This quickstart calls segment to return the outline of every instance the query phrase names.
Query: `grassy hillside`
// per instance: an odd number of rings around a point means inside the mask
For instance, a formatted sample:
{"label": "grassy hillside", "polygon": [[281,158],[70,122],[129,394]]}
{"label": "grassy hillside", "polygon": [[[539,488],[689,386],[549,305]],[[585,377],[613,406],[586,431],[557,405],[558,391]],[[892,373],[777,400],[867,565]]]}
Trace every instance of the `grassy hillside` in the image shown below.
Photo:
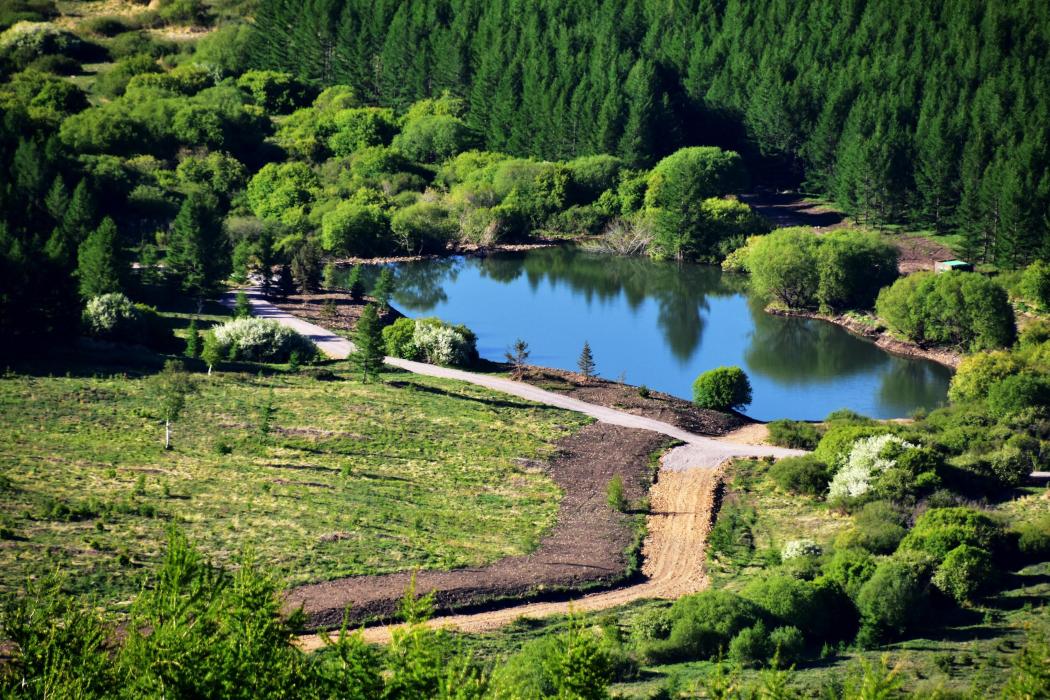
{"label": "grassy hillside", "polygon": [[174,426],[174,450],[165,453],[157,403],[147,378],[110,367],[104,376],[26,376],[10,372],[0,380],[0,480],[3,502],[0,589],[9,591],[54,566],[67,571],[74,586],[110,602],[119,601],[139,586],[139,573],[154,566],[169,524],[175,523],[217,563],[227,563],[246,547],[252,549],[263,564],[294,584],[356,574],[475,565],[531,550],[554,520],[559,494],[551,480],[524,460],[548,456],[553,442],[583,424],[580,417],[446,381],[389,373],[379,382],[361,384],[340,364],[328,370],[224,372],[198,376],[199,393],[190,398],[183,418]]}

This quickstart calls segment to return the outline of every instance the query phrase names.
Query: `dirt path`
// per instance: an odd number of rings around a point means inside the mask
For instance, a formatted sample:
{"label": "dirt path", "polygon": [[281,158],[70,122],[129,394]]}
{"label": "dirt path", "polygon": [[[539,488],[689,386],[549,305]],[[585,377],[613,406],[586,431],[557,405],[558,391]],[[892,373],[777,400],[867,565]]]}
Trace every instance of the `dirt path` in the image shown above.
{"label": "dirt path", "polygon": [[[684,442],[664,455],[657,482],[650,491],[651,514],[648,518],[648,536],[643,546],[643,572],[648,579],[640,584],[579,597],[572,601],[528,603],[479,613],[436,617],[429,623],[433,626],[450,627],[473,632],[494,629],[524,616],[541,617],[576,610],[586,611],[613,607],[643,598],[673,598],[702,589],[707,584],[703,566],[706,537],[710,525],[715,489],[720,475],[716,468],[733,457],[783,457],[802,454],[801,451],[763,445],[748,445],[704,437],[662,421],[593,404],[505,378],[387,357],[385,363],[419,374],[462,381],[536,402],[582,413],[607,424],[652,431]],[[257,289],[247,290],[254,316],[273,319],[312,339],[328,357],[344,359],[354,350],[352,342],[279,309],[265,300]],[[365,629],[365,639],[374,642],[388,641],[392,627],[374,627]],[[318,635],[300,637],[301,647],[314,650],[324,643]],[[234,295],[228,293],[221,303],[233,307]]]}
{"label": "dirt path", "polygon": [[[800,454],[797,450],[776,447],[741,445],[695,434],[665,422],[586,402],[503,377],[477,373],[390,357],[386,357],[386,364],[418,374],[466,382],[535,402],[581,413],[610,424],[656,432],[687,443],[689,458],[695,462],[692,466],[713,467],[730,457],[771,457],[778,458]],[[254,317],[271,319],[291,328],[315,342],[324,354],[334,359],[346,359],[353,351],[354,347],[352,343],[326,329],[298,318],[266,301],[257,289],[248,289],[247,293]],[[224,305],[233,307],[235,297],[231,292],[221,300]]]}
{"label": "dirt path", "polygon": [[[643,547],[645,583],[583,596],[571,601],[532,603],[472,614],[437,617],[428,622],[428,626],[474,633],[489,631],[506,625],[522,617],[540,618],[577,611],[581,612],[607,609],[645,598],[672,599],[702,590],[708,584],[704,567],[706,537],[710,526],[716,486],[721,476],[720,470],[694,469],[685,471],[661,470],[660,478],[650,491],[652,514],[648,519],[649,535]],[[366,641],[373,643],[386,643],[398,625],[365,628],[363,634]],[[311,651],[322,647],[324,643],[319,634],[299,637],[298,643],[303,650]]]}

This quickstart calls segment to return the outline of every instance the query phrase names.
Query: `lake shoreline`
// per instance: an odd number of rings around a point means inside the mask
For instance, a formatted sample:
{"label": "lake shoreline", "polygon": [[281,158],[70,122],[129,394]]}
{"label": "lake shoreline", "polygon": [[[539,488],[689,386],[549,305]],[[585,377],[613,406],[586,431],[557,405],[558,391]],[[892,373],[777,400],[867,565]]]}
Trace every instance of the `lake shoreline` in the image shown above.
{"label": "lake shoreline", "polygon": [[482,257],[494,253],[521,252],[572,245],[573,241],[566,239],[537,239],[531,242],[521,243],[499,243],[490,245],[474,244],[458,244],[441,252],[413,255],[377,257],[358,257],[336,258],[325,261],[336,266],[363,265],[381,265],[399,263],[417,262],[455,257]]}
{"label": "lake shoreline", "polygon": [[930,360],[953,370],[957,370],[963,357],[962,353],[937,347],[925,348],[916,343],[902,340],[893,336],[880,324],[875,326],[869,325],[858,319],[844,314],[832,315],[812,311],[794,310],[772,307],[766,307],[765,312],[777,316],[806,318],[828,322],[843,328],[853,335],[872,341],[876,346],[890,353],[904,357]]}

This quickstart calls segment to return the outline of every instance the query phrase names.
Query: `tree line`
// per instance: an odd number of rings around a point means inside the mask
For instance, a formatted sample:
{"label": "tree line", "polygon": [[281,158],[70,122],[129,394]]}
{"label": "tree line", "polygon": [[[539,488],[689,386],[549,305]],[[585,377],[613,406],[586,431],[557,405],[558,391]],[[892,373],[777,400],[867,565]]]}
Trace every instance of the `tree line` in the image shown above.
{"label": "tree line", "polygon": [[599,153],[615,154],[635,165],[648,165],[684,145],[709,144],[740,151],[766,180],[797,183],[831,197],[860,219],[910,223],[963,234],[966,256],[1011,267],[1048,254],[1050,195],[1050,64],[1050,10],[1045,3],[971,0],[900,5],[887,0],[818,2],[714,0],[574,0],[570,2],[502,0],[380,0],[261,0],[248,55],[257,66],[285,70],[313,83],[348,83],[364,101],[403,108],[416,99],[450,92],[468,104],[465,121],[491,150],[556,159]]}

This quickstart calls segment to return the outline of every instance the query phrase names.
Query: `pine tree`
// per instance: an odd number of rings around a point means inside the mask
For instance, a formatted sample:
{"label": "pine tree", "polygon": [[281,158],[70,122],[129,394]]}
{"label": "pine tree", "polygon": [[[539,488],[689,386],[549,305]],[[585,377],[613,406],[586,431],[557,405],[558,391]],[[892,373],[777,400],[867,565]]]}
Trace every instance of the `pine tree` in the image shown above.
{"label": "pine tree", "polygon": [[187,332],[185,355],[193,360],[200,357],[202,340],[200,334],[196,317],[191,319]]}
{"label": "pine tree", "polygon": [[234,318],[247,318],[251,316],[251,305],[247,295],[244,291],[238,291],[235,296],[235,303],[233,312]]}
{"label": "pine tree", "polygon": [[280,267],[275,291],[278,298],[285,299],[296,292],[295,285],[290,265],[285,264]]}
{"label": "pine tree", "polygon": [[372,296],[376,303],[383,312],[390,308],[390,298],[394,290],[394,280],[393,271],[388,267],[384,267],[379,276],[372,292]]}
{"label": "pine tree", "polygon": [[385,350],[377,308],[374,304],[370,304],[365,307],[354,329],[354,340],[355,350],[351,358],[356,368],[360,370],[363,381],[367,381],[378,376],[384,362]]}
{"label": "pine tree", "polygon": [[320,252],[311,242],[302,245],[293,257],[291,265],[291,272],[297,287],[302,293],[307,294],[314,292],[319,288],[321,268],[321,261]]}
{"label": "pine tree", "polygon": [[505,358],[511,366],[511,373],[514,378],[520,380],[524,373],[530,352],[528,345],[524,340],[519,338],[515,342],[505,354]]}
{"label": "pine tree", "polygon": [[70,203],[70,197],[65,184],[61,176],[56,176],[49,191],[44,201],[45,208],[52,220],[56,225],[60,224],[63,220]]}
{"label": "pine tree", "polygon": [[229,273],[229,260],[226,237],[216,209],[214,198],[202,193],[192,192],[184,201],[173,223],[166,260],[168,270],[179,280],[182,290],[201,302],[206,295],[214,291],[217,284]]}
{"label": "pine tree", "polygon": [[113,292],[123,291],[123,279],[124,271],[120,253],[117,229],[113,220],[106,217],[99,226],[79,247],[77,273],[80,294],[85,299]]}
{"label": "pine tree", "polygon": [[347,287],[352,300],[359,300],[363,297],[365,292],[361,269],[359,265],[354,265],[350,271],[347,280]]}
{"label": "pine tree", "polygon": [[49,258],[60,264],[71,263],[79,246],[87,237],[91,231],[95,216],[94,201],[85,181],[81,180],[74,190],[73,194],[65,208],[61,219],[53,231],[45,246],[45,252]]}
{"label": "pine tree", "polygon": [[596,366],[589,343],[585,341],[580,355],[577,364],[581,374],[585,380],[590,380],[595,374]]}

